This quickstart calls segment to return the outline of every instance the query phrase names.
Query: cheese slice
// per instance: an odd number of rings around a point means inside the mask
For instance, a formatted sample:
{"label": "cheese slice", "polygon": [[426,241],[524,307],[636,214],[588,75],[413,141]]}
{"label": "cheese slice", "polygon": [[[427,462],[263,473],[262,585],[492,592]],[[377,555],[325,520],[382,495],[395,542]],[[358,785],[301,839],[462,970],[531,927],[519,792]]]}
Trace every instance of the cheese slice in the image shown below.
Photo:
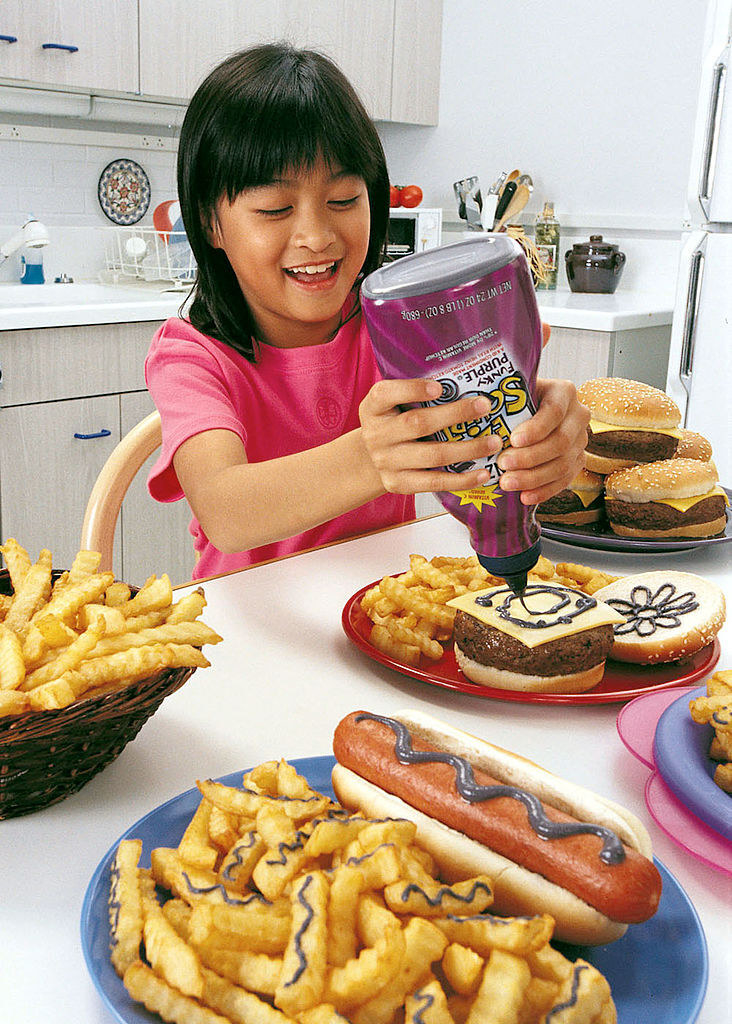
{"label": "cheese slice", "polygon": [[708,498],[715,496],[720,496],[724,497],[726,505],[730,505],[729,499],[726,493],[722,487],[718,485],[711,490],[701,495],[678,499],[651,499],[655,503],[664,504],[684,513],[700,502]]}
{"label": "cheese slice", "polygon": [[677,438],[683,437],[682,431],[677,428],[665,428],[646,426],[627,426],[614,424],[610,424],[597,420],[591,419],[589,425],[591,430],[594,435],[600,434],[605,432],[622,431],[648,432],[661,434]]}
{"label": "cheese slice", "polygon": [[602,494],[602,490],[597,490],[593,491],[570,488],[578,497],[585,508],[586,508]]}
{"label": "cheese slice", "polygon": [[[608,605],[577,590],[556,584],[536,583],[529,582],[522,600],[507,587],[501,587],[463,594],[447,602],[449,606],[462,610],[482,622],[518,640],[530,648],[570,635],[603,625],[623,623],[625,618]],[[499,609],[506,604],[510,620],[499,614]],[[490,605],[478,603],[479,599],[490,598],[494,596]],[[566,616],[569,621],[558,621]],[[535,625],[523,625],[524,621]]]}

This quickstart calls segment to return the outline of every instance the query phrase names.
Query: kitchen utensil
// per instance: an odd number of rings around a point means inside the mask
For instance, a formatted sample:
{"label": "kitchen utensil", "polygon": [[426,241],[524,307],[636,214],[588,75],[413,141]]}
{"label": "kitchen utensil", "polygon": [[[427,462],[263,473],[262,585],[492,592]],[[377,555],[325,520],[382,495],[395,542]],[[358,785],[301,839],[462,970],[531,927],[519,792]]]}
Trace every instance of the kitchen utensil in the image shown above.
{"label": "kitchen utensil", "polygon": [[565,253],[565,266],[571,292],[588,293],[614,293],[620,280],[626,260],[625,254],[619,251],[617,245],[603,241],[602,235],[591,235],[588,242],[578,243]]}
{"label": "kitchen utensil", "polygon": [[513,181],[517,181],[520,173],[519,169],[515,168],[507,174],[506,178],[506,182],[504,184],[504,188],[506,183]]}
{"label": "kitchen utensil", "polygon": [[517,184],[513,181],[507,181],[503,188],[497,206],[493,226],[493,231],[497,230],[497,225],[505,211],[509,205],[517,189]]}
{"label": "kitchen utensil", "polygon": [[484,231],[491,231],[494,222],[496,209],[499,201],[499,196],[495,193],[488,192],[484,197],[481,212],[481,225]]}
{"label": "kitchen utensil", "polygon": [[494,181],[489,190],[489,194],[499,194],[503,185],[506,180],[507,176],[507,172],[502,172],[496,180]]}
{"label": "kitchen utensil", "polygon": [[530,196],[528,186],[524,185],[516,185],[509,202],[505,205],[502,212],[497,210],[497,216],[493,228],[494,231],[500,231],[504,225],[510,222],[518,216],[528,203]]}
{"label": "kitchen utensil", "polygon": [[530,194],[533,190],[533,180],[529,174],[522,174],[516,179],[517,185],[524,185],[528,187]]}
{"label": "kitchen utensil", "polygon": [[483,203],[478,176],[471,177],[454,182],[453,187],[458,206],[458,216],[467,222],[469,227],[475,230],[482,230],[481,217],[481,210]]}

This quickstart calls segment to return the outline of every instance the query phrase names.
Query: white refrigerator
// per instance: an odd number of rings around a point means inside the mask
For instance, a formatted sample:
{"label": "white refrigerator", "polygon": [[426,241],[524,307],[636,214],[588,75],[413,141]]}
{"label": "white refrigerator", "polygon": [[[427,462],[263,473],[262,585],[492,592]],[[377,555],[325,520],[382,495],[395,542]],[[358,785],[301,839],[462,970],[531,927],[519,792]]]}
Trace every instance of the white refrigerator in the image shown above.
{"label": "white refrigerator", "polygon": [[721,485],[732,489],[732,0],[710,0],[706,25],[703,59],[686,208],[686,223],[682,243],[673,320],[666,391],[682,408],[682,425],[705,435],[711,441]]}

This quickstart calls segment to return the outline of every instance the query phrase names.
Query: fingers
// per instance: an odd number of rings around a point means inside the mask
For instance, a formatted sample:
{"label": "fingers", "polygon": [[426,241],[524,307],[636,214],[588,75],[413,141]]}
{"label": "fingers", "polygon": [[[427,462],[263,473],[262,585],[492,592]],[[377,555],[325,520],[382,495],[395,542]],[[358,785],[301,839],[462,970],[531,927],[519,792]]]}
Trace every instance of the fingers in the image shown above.
{"label": "fingers", "polygon": [[498,464],[503,473],[499,481],[502,491],[521,491],[521,501],[525,504],[535,504],[545,500],[567,487],[583,465],[589,419],[589,412],[578,402],[574,385],[567,381],[538,381],[536,390],[539,403],[537,413],[529,420],[517,427],[511,436],[512,447],[500,454]]}

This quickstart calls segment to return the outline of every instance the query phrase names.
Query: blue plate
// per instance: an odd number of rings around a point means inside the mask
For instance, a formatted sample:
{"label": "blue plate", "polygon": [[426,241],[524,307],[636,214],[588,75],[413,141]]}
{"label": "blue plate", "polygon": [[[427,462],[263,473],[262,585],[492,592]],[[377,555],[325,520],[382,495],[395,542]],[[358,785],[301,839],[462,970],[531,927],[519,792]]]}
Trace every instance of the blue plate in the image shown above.
{"label": "blue plate", "polygon": [[715,763],[707,756],[713,733],[711,726],[694,722],[689,711],[689,702],[707,693],[705,685],[675,700],[661,715],[655,732],[653,748],[655,765],[667,785],[683,804],[702,821],[728,840],[732,841],[732,795],[726,793],[713,782]]}
{"label": "blue plate", "polygon": [[[618,1024],[693,1024],[701,1008],[707,985],[708,965],[706,941],[698,916],[686,893],[665,867],[656,860],[664,884],[659,909],[652,919],[640,925],[631,925],[623,939],[604,947],[560,947],[571,958],[579,955],[595,965],[609,980],[618,1012]],[[143,843],[141,866],[149,866],[151,850],[157,846],[176,846],[199,802],[201,793],[195,788],[182,793],[144,816],[117,839],[95,870],[86,892],[81,913],[81,940],[85,961],[94,983],[108,1009],[119,1024],[160,1024],[160,1018],[129,998],[109,959],[108,898],[110,869],[119,839],[140,838]],[[333,797],[330,779],[334,758],[324,756],[291,761],[299,773],[304,774],[314,789]],[[242,771],[223,776],[219,781],[231,785],[241,784]]]}

